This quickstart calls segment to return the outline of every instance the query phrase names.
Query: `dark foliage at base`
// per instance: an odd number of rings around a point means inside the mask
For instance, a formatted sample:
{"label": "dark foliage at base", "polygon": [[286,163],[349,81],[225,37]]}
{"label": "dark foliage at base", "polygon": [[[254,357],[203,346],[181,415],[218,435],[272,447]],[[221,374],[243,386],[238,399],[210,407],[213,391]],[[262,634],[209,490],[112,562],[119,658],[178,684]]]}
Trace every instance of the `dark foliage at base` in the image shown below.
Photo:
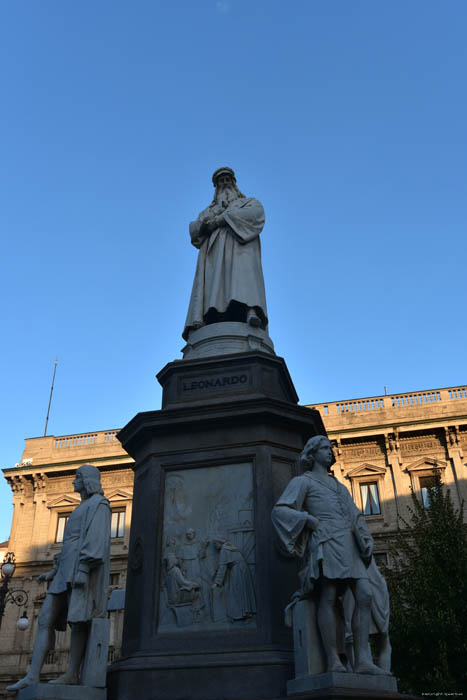
{"label": "dark foliage at base", "polygon": [[418,694],[442,692],[467,693],[467,528],[463,521],[462,508],[458,511],[453,505],[450,494],[442,485],[439,475],[435,475],[433,486],[429,490],[429,508],[425,508],[413,493],[409,522],[405,522],[392,544],[391,552],[394,567],[385,571],[391,597],[391,622],[390,635],[393,651],[393,672],[398,678],[400,691]]}

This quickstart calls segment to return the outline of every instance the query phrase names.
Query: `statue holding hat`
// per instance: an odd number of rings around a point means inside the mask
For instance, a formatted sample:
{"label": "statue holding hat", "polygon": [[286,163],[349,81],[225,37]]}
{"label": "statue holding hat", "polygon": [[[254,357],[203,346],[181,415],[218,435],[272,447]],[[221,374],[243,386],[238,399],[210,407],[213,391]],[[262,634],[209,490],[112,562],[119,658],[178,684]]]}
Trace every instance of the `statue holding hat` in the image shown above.
{"label": "statue holding hat", "polygon": [[[73,482],[74,490],[81,496],[81,502],[70,515],[65,528],[61,553],[55,556],[53,566],[50,571],[39,576],[38,582],[51,582],[38,619],[38,626],[30,668],[26,676],[6,689],[16,691],[38,683],[41,669],[49,650],[53,649],[56,630],[65,631],[67,624],[71,626],[70,656],[67,671],[51,683],[73,685],[80,683],[80,671],[90,637],[91,622],[99,618],[106,618],[109,578],[111,512],[109,501],[103,496],[99,468],[86,463],[78,468]],[[102,675],[101,669],[93,668],[92,676]],[[104,678],[107,659],[105,654],[104,663]],[[90,663],[96,665],[96,659],[91,659]]]}
{"label": "statue holding hat", "polygon": [[215,171],[212,178],[215,189],[214,199],[189,226],[191,242],[199,251],[194,281],[183,337],[188,340],[191,332],[209,324],[229,321],[240,322],[265,330],[268,323],[264,283],[261,262],[260,234],[265,222],[264,208],[257,199],[245,197],[238,188],[234,172],[230,167],[221,167]]}

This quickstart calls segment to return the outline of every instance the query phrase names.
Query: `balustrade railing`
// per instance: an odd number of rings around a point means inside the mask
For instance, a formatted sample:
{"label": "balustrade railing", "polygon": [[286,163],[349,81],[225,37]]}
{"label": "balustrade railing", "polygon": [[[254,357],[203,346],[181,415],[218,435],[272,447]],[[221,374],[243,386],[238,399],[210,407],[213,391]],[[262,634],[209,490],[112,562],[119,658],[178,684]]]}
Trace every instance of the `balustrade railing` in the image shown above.
{"label": "balustrade railing", "polygon": [[323,404],[314,404],[312,407],[321,409],[326,417],[335,414],[340,415],[346,413],[357,414],[377,410],[408,407],[412,406],[433,405],[452,400],[467,399],[467,387],[464,386],[442,389],[413,392],[356,399]]}
{"label": "balustrade railing", "polygon": [[106,431],[83,434],[62,436],[55,439],[55,447],[59,449],[63,448],[67,448],[87,446],[96,444],[113,442],[117,440],[117,430]]}
{"label": "balustrade railing", "polygon": [[467,398],[467,387],[463,386],[465,387],[460,387],[449,389],[448,388],[449,399],[452,400],[463,398]]}
{"label": "balustrade railing", "polygon": [[403,406],[418,405],[437,402],[441,401],[441,396],[439,391],[429,391],[425,392],[397,395],[391,397],[392,406]]}

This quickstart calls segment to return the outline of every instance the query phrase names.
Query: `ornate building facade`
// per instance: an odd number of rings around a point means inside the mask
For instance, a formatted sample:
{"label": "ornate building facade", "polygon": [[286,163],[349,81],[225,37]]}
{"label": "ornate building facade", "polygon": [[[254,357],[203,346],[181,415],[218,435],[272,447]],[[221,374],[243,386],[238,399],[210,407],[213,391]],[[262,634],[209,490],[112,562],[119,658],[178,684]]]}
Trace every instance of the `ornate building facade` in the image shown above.
{"label": "ornate building facade", "polygon": [[[388,540],[402,518],[407,517],[411,488],[428,508],[428,488],[433,478],[433,469],[438,470],[456,505],[467,502],[467,386],[381,396],[312,405],[320,412],[335,453],[334,474],[350,491],[358,507],[362,509],[375,539],[375,553],[378,560],[388,564]],[[84,463],[91,463],[100,468],[104,491],[112,507],[112,530],[110,591],[125,588],[133,485],[132,460],[118,442],[116,429],[83,434],[27,439],[21,460],[16,466],[2,470],[13,492],[14,512],[9,542],[1,544],[0,558],[6,550],[15,552],[17,567],[10,587],[26,589],[29,598],[26,610],[31,624],[26,632],[16,629],[16,621],[23,611],[7,603],[0,631],[0,698],[5,687],[24,674],[29,663],[39,610],[46,594],[46,583],[36,584],[37,576],[51,567],[53,557],[60,549],[67,518],[79,501],[71,486],[76,468]],[[50,652],[43,670],[43,678],[52,678],[65,669],[70,632],[57,632],[55,650]],[[111,612],[110,662],[118,656],[122,629],[123,611]]]}
{"label": "ornate building facade", "polygon": [[372,397],[314,405],[320,412],[329,437],[333,444],[335,456],[334,474],[349,489],[356,504],[364,513],[375,540],[375,559],[388,564],[388,540],[397,528],[401,518],[407,520],[412,488],[425,506],[429,506],[427,489],[432,484],[434,470],[438,471],[456,506],[467,502],[467,387],[463,386],[408,393]]}

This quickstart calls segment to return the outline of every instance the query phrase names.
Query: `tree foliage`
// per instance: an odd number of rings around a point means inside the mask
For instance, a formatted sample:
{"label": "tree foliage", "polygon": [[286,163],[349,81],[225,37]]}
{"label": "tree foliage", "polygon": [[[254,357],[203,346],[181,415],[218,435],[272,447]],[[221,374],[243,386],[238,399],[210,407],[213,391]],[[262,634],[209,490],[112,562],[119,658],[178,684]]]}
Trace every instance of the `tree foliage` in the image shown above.
{"label": "tree foliage", "polygon": [[467,529],[463,519],[462,506],[459,511],[454,507],[449,491],[445,490],[438,473],[429,492],[429,508],[425,508],[412,491],[410,517],[395,537],[390,550],[394,564],[393,568],[385,571],[391,596],[391,619],[390,636],[393,649],[393,672],[399,679],[400,691],[416,693],[452,692],[457,693],[467,692]]}

